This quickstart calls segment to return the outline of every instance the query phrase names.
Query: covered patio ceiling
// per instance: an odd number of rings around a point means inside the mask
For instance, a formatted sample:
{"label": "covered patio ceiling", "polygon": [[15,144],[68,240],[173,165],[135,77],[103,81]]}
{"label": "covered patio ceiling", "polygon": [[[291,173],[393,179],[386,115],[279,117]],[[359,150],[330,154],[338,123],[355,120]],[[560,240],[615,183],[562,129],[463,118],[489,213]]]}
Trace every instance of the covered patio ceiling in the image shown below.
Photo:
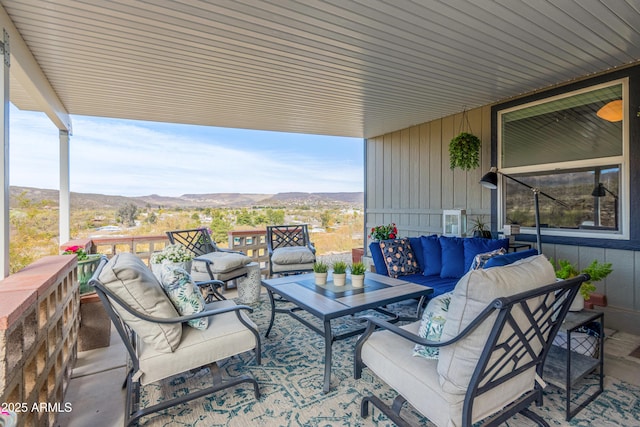
{"label": "covered patio ceiling", "polygon": [[[224,1],[44,0],[38,1],[0,0],[2,5],[68,114],[355,137],[372,137],[451,114],[629,64],[640,60],[640,3],[636,0],[579,1],[575,0],[450,0],[444,1],[376,0]],[[34,98],[12,70],[11,101],[20,109],[44,111],[43,99]]]}

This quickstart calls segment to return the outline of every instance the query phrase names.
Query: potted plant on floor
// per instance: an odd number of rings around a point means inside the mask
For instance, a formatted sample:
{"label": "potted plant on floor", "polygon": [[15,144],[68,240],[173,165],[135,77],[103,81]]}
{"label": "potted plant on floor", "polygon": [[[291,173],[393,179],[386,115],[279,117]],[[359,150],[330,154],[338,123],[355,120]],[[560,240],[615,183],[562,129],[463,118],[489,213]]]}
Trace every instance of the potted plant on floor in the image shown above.
{"label": "potted plant on floor", "polygon": [[578,293],[571,306],[569,311],[581,311],[584,307],[584,303],[596,289],[593,282],[597,282],[607,277],[612,271],[612,263],[602,263],[597,260],[595,260],[580,272],[577,270],[576,266],[567,260],[562,259],[557,261],[556,276],[561,279],[569,279],[576,276],[581,273],[589,274],[590,280],[583,282]]}
{"label": "potted plant on floor", "polygon": [[111,321],[95,291],[88,283],[95,272],[102,256],[101,254],[87,254],[84,246],[75,245],[64,248],[62,255],[76,255],[78,260],[77,263],[77,276],[79,285],[80,301],[80,326],[78,334],[78,351],[86,351],[109,346],[111,333]]}
{"label": "potted plant on floor", "polygon": [[313,268],[315,279],[315,285],[325,285],[327,281],[328,269],[328,265],[321,261],[316,261],[313,266]]}
{"label": "potted plant on floor", "polygon": [[333,284],[336,286],[344,286],[346,282],[346,277],[347,263],[343,261],[337,261],[333,263]]}
{"label": "potted plant on floor", "polygon": [[351,282],[353,287],[364,287],[364,282],[366,267],[363,262],[355,262],[350,266],[351,276]]}

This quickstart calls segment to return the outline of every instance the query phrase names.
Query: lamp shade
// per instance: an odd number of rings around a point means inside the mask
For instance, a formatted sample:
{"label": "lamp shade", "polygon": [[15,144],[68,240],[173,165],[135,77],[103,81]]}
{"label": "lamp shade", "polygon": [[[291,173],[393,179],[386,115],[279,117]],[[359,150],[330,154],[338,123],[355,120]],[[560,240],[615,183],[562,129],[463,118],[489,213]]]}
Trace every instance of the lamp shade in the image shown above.
{"label": "lamp shade", "polygon": [[623,109],[622,100],[615,100],[606,104],[597,111],[596,115],[601,118],[610,122],[617,122],[623,120]]}
{"label": "lamp shade", "polygon": [[496,189],[497,187],[497,175],[496,170],[495,168],[491,168],[489,172],[488,172],[481,178],[480,183],[483,186],[490,189]]}
{"label": "lamp shade", "polygon": [[591,194],[594,197],[602,197],[606,196],[606,194],[604,186],[602,183],[599,183],[593,190]]}

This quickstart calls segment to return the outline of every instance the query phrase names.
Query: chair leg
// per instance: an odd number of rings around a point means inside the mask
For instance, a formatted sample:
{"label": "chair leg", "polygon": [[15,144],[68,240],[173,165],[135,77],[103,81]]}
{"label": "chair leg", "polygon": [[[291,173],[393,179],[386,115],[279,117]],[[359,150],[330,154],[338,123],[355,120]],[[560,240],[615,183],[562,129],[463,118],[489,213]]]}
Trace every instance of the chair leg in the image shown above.
{"label": "chair leg", "polygon": [[550,427],[550,426],[545,420],[535,413],[528,409],[524,409],[519,413],[526,417],[534,421],[538,426],[543,427]]}
{"label": "chair leg", "polygon": [[361,417],[366,418],[368,415],[368,403],[370,402],[390,419],[394,423],[399,427],[411,427],[409,423],[402,419],[399,413],[402,406],[406,401],[402,396],[398,395],[394,401],[391,408],[375,396],[368,396],[364,397],[361,403]]}

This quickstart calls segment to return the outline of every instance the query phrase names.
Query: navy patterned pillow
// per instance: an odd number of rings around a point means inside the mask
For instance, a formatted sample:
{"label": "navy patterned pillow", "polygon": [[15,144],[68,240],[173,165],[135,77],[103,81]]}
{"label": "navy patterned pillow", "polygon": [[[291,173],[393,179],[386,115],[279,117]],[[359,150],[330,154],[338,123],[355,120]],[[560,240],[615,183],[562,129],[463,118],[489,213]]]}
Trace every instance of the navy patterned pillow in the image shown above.
{"label": "navy patterned pillow", "polygon": [[401,239],[385,240],[380,242],[380,248],[390,277],[396,278],[399,276],[419,273],[419,267],[408,238]]}

